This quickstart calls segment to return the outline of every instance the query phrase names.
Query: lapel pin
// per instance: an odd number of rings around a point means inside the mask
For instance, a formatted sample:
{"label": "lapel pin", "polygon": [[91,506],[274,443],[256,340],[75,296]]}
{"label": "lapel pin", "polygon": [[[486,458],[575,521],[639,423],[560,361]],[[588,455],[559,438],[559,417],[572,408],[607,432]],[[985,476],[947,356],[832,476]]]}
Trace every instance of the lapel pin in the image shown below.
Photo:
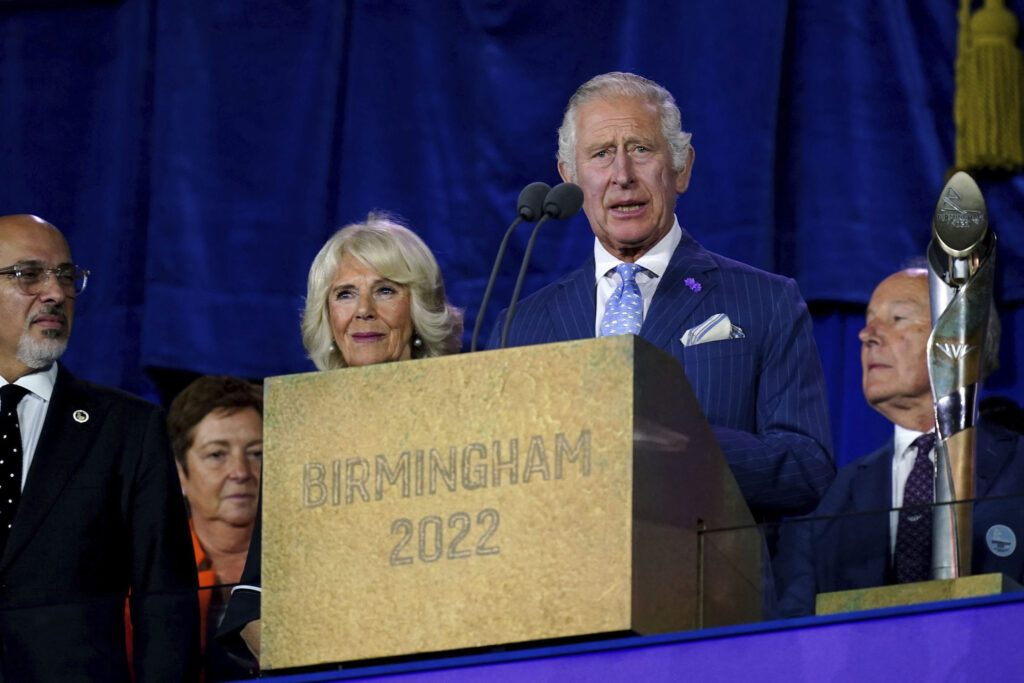
{"label": "lapel pin", "polygon": [[684,280],[684,284],[690,289],[694,292],[700,292],[702,289],[702,284],[691,277],[689,277]]}
{"label": "lapel pin", "polygon": [[990,527],[986,533],[985,538],[988,549],[994,554],[999,557],[1007,557],[1013,554],[1016,548],[1017,542],[1016,536],[1013,530],[1008,526],[1001,524],[997,524]]}
{"label": "lapel pin", "polygon": [[89,414],[84,410],[79,409],[74,411],[73,416],[74,420],[79,423],[86,423],[89,419]]}

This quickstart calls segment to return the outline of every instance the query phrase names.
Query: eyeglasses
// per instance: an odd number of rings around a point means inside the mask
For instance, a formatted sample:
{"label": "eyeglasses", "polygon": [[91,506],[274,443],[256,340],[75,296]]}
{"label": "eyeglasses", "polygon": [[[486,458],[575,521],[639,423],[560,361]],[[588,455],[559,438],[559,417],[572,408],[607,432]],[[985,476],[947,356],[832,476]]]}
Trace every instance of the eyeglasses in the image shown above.
{"label": "eyeglasses", "polygon": [[39,265],[29,264],[16,264],[12,266],[0,269],[0,275],[12,277],[24,294],[35,295],[39,293],[53,275],[66,296],[74,297],[82,293],[85,289],[90,271],[71,264],[66,264],[53,268],[45,268]]}

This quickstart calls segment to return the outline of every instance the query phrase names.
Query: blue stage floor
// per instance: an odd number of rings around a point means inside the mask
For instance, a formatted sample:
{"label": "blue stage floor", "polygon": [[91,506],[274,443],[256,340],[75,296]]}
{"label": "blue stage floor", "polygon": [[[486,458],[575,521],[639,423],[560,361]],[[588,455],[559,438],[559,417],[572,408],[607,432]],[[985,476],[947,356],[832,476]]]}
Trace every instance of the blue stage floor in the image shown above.
{"label": "blue stage floor", "polygon": [[1019,681],[1024,669],[1024,646],[1020,640],[1024,624],[1024,592],[1004,596],[968,599],[922,605],[651,636],[635,637],[359,667],[341,670],[273,676],[267,671],[265,679],[283,683],[366,680],[411,683],[495,683],[516,681],[563,683],[613,681],[671,682],[682,681],[892,681],[902,683],[925,681]]}

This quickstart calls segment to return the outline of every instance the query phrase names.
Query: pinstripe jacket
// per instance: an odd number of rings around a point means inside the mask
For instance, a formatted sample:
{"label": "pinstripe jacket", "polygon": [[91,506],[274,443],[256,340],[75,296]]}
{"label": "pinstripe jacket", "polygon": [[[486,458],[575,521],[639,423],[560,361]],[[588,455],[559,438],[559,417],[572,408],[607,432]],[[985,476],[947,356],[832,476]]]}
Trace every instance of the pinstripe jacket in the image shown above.
{"label": "pinstripe jacket", "polygon": [[[685,231],[659,284],[639,335],[679,359],[744,495],[755,514],[793,514],[811,511],[835,476],[825,385],[808,310],[793,280],[768,273],[707,251]],[[596,308],[594,262],[592,254],[581,267],[523,300],[517,308],[509,335],[510,347],[594,337]],[[743,331],[744,337],[687,346],[680,341],[685,331],[722,312]],[[491,335],[489,349],[499,346],[500,321]],[[689,277],[701,287],[686,285]]]}

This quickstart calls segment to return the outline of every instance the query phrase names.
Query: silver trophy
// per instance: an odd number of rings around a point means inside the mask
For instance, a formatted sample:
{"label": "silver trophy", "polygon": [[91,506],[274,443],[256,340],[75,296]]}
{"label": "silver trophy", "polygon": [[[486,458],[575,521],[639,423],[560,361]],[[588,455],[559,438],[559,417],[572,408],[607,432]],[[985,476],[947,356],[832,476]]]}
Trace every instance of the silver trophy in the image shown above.
{"label": "silver trophy", "polygon": [[995,364],[994,358],[987,358],[986,337],[990,323],[996,239],[988,227],[988,215],[982,194],[974,180],[964,172],[957,172],[944,186],[934,213],[931,240],[927,251],[931,312],[933,327],[928,343],[928,367],[935,407],[937,435],[932,579],[956,578],[970,573],[971,556],[972,502],[974,497],[977,406],[981,382]]}

